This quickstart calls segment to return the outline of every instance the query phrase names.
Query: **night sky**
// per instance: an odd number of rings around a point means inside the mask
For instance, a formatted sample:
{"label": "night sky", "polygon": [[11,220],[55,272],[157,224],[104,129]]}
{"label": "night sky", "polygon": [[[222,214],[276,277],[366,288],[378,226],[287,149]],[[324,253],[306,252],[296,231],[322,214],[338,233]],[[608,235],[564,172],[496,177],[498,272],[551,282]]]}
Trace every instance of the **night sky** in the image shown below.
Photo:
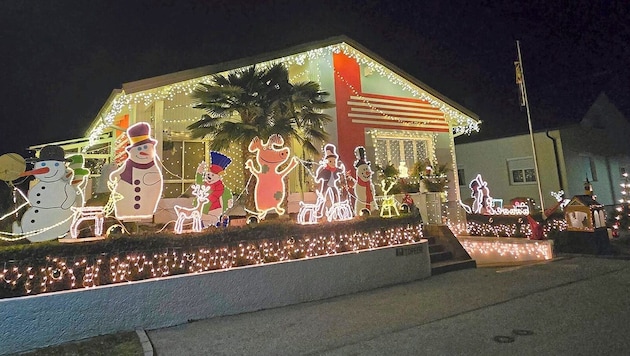
{"label": "night sky", "polygon": [[0,153],[23,152],[26,146],[81,137],[112,90],[127,82],[259,54],[343,34],[350,37],[446,96],[477,113],[483,121],[482,133],[471,136],[469,140],[527,131],[526,115],[519,106],[513,63],[517,56],[515,40],[520,40],[526,81],[535,128],[550,127],[578,121],[599,92],[604,91],[630,118],[630,7],[628,1],[568,1],[562,7],[557,1],[496,1],[327,1],[202,1],[184,0],[128,1],[0,0],[0,70],[1,118]]}

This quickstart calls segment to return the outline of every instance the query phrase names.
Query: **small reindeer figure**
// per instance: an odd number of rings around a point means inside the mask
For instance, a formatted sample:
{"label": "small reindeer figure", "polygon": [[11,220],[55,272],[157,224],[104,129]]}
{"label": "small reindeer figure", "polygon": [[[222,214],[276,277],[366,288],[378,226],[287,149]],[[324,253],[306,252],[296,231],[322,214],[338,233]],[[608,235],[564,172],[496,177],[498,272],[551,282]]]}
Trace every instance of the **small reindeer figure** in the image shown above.
{"label": "small reindeer figure", "polygon": [[394,195],[387,195],[392,188],[396,181],[392,181],[386,189],[386,181],[382,179],[381,183],[381,187],[383,191],[383,201],[381,207],[380,213],[381,217],[390,217],[394,216],[392,209],[396,216],[400,215],[397,207],[397,202]]}
{"label": "small reindeer figure", "polygon": [[191,219],[192,221],[192,228],[193,232],[200,232],[203,228],[201,208],[209,199],[208,199],[210,187],[208,186],[194,184],[192,187],[193,195],[197,196],[196,206],[191,208],[179,206],[178,205],[174,206],[174,209],[178,218],[175,224],[174,230],[177,234],[181,234],[183,230],[183,225],[186,220]]}
{"label": "small reindeer figure", "polygon": [[[320,212],[322,207],[325,202],[324,196],[317,190],[317,199],[316,203],[305,203],[301,201],[299,202],[300,208],[297,217],[297,222],[300,224],[316,224],[321,217]],[[305,219],[308,215],[308,220]]]}
{"label": "small reindeer figure", "polygon": [[286,193],[284,178],[289,174],[291,170],[297,166],[298,161],[295,155],[283,170],[279,170],[280,166],[289,160],[290,150],[288,147],[281,147],[285,144],[282,136],[275,134],[270,136],[267,142],[262,142],[258,137],[254,137],[250,143],[248,148],[250,152],[256,154],[256,161],[258,168],[255,167],[253,161],[249,158],[244,164],[257,179],[254,192],[256,208],[257,212],[253,212],[259,219],[263,219],[270,210],[274,209],[280,215],[284,214],[285,209],[281,207]]}

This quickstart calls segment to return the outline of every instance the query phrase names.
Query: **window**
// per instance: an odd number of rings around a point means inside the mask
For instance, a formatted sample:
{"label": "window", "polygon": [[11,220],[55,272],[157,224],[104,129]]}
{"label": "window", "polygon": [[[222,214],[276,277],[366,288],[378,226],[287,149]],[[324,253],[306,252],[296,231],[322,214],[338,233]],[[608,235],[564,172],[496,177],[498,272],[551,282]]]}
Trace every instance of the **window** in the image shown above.
{"label": "window", "polygon": [[163,197],[168,198],[178,197],[184,193],[190,185],[194,183],[196,170],[200,162],[206,159],[204,153],[208,151],[205,146],[205,142],[201,141],[163,141],[163,151],[162,155],[164,183]]}
{"label": "window", "polygon": [[589,156],[581,156],[582,162],[582,168],[584,172],[585,178],[586,178],[591,182],[596,182],[598,179],[595,161],[594,161],[593,157]]}
{"label": "window", "polygon": [[401,162],[405,162],[406,166],[410,168],[413,167],[416,162],[422,162],[428,159],[428,140],[423,139],[403,138],[405,139],[393,138],[381,138],[377,138],[375,143],[376,155],[376,164],[380,167],[384,167],[392,163],[397,168]]}
{"label": "window", "polygon": [[463,168],[458,168],[457,172],[458,176],[458,181],[460,186],[466,186],[467,184],[466,180],[465,179],[465,173]]}
{"label": "window", "polygon": [[507,160],[508,171],[510,179],[510,183],[513,185],[526,184],[532,184],[537,182],[536,174],[532,157],[526,157],[522,158],[516,158]]}

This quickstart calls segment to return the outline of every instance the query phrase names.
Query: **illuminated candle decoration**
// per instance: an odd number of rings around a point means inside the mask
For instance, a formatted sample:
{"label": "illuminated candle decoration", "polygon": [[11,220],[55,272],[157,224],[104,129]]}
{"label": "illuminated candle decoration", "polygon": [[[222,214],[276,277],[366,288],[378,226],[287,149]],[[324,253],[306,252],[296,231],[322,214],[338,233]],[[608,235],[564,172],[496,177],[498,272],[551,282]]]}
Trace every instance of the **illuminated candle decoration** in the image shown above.
{"label": "illuminated candle decoration", "polygon": [[274,209],[278,215],[282,215],[286,212],[282,206],[286,193],[285,178],[298,163],[297,157],[292,157],[285,168],[281,170],[279,167],[289,161],[290,151],[289,147],[283,147],[284,143],[284,139],[278,133],[270,136],[267,142],[263,142],[257,137],[253,138],[248,147],[249,152],[256,154],[256,163],[258,167],[255,167],[253,161],[249,158],[245,163],[246,167],[256,179],[254,192],[256,212],[248,211],[253,214],[260,220],[264,219],[268,212]]}
{"label": "illuminated candle decoration", "polygon": [[354,151],[356,159],[354,165],[356,172],[356,182],[354,186],[355,202],[355,207],[354,211],[356,216],[372,213],[370,212],[378,210],[377,204],[374,198],[375,196],[375,189],[372,181],[373,173],[374,173],[371,169],[370,162],[366,159],[365,148],[359,145]]}
{"label": "illuminated candle decoration", "polygon": [[316,176],[315,181],[320,185],[317,189],[318,194],[324,198],[324,203],[320,205],[320,209],[319,216],[326,215],[328,221],[339,221],[352,219],[353,215],[353,211],[347,198],[342,201],[340,191],[338,185],[340,179],[345,173],[345,167],[343,163],[338,160],[338,156],[336,152],[336,146],[329,143],[324,146],[322,159],[316,172]]}
{"label": "illuminated candle decoration", "polygon": [[73,214],[71,207],[81,205],[82,201],[76,198],[79,194],[76,187],[72,185],[73,171],[67,167],[63,149],[58,146],[49,145],[41,149],[39,158],[35,160],[34,169],[23,172],[20,176],[27,176],[32,175],[38,180],[36,184],[30,188],[27,196],[30,206],[23,215],[20,222],[14,222],[12,228],[13,234],[19,234],[25,236],[29,241],[34,242],[53,240],[64,236],[70,230]]}
{"label": "illuminated candle decoration", "polygon": [[197,184],[202,184],[207,188],[208,196],[201,208],[202,219],[204,227],[221,225],[222,220],[222,216],[227,209],[232,207],[233,201],[232,191],[224,185],[223,176],[227,167],[232,161],[230,158],[218,152],[210,151],[210,165],[207,165],[203,160],[199,165],[196,172],[195,179]]}
{"label": "illuminated candle decoration", "polygon": [[163,184],[162,173],[157,162],[156,147],[157,141],[150,137],[150,125],[145,122],[139,122],[128,128],[127,133],[129,144],[126,149],[128,156],[122,166],[110,173],[109,180],[115,183],[112,192],[120,194],[122,198],[114,204],[116,218],[120,220],[134,221],[152,218],[156,210],[162,192]]}
{"label": "illuminated candle decoration", "polygon": [[203,229],[202,216],[202,210],[204,205],[209,201],[210,191],[212,189],[210,185],[200,185],[196,184],[192,186],[193,195],[196,197],[196,204],[193,208],[175,205],[174,208],[177,218],[174,229],[175,233],[180,234],[183,232],[183,226],[185,221],[190,220],[192,221],[192,232],[199,232]]}
{"label": "illuminated candle decoration", "polygon": [[383,191],[383,200],[380,212],[380,217],[387,217],[398,216],[399,212],[397,206],[398,202],[396,200],[394,195],[388,195],[389,191],[391,190],[395,183],[395,181],[390,182],[389,186],[387,188],[387,184],[385,180],[381,180],[381,187]]}

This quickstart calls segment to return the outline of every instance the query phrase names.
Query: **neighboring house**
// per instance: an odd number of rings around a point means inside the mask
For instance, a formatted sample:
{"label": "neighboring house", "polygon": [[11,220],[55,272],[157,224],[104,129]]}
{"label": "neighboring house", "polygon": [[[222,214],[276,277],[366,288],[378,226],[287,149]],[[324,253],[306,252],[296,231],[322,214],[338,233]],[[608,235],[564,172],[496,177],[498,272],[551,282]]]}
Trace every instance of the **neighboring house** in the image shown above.
{"label": "neighboring house", "polygon": [[[204,112],[194,108],[189,93],[199,83],[208,82],[212,75],[219,74],[253,65],[263,66],[279,62],[286,64],[292,82],[317,81],[323,90],[329,92],[336,107],[327,111],[334,119],[325,129],[330,134],[329,142],[337,145],[340,159],[348,171],[354,171],[354,150],[356,146],[365,146],[368,158],[373,166],[398,165],[403,162],[409,167],[426,159],[456,167],[453,137],[478,130],[479,120],[475,114],[446,98],[427,86],[346,37],[336,37],[327,40],[304,45],[281,52],[179,72],[123,84],[121,89],[114,90],[92,123],[84,138],[59,143],[68,151],[84,152],[90,169],[98,174],[103,165],[115,161],[116,154],[124,147],[124,129],[137,122],[144,121],[150,123],[153,135],[159,142],[158,152],[164,167],[164,198],[175,198],[189,192],[198,163],[209,158],[209,139],[191,139],[186,127],[199,119]],[[234,160],[223,181],[236,195],[244,189],[242,159],[237,146],[224,152]],[[307,175],[306,184],[298,184],[298,176],[295,172],[290,175],[289,190],[293,193],[312,190],[314,181]],[[457,185],[451,185],[448,197],[454,203],[459,200]],[[451,169],[450,181],[457,181],[457,169]],[[301,155],[299,145],[293,145],[293,154]],[[310,157],[317,162],[321,156]],[[37,150],[45,145],[31,147]]]}
{"label": "neighboring house", "polygon": [[[630,169],[630,123],[608,98],[605,94],[601,93],[578,124],[555,129],[535,132],[534,136],[541,188],[545,209],[551,207],[557,202],[551,195],[552,191],[564,190],[567,198],[584,193],[584,185],[587,179],[591,183],[598,202],[604,205],[615,205],[620,198],[622,174]],[[464,200],[470,196],[469,182],[479,173],[487,181],[491,196],[496,199],[502,199],[505,205],[513,198],[524,197],[533,198],[538,206],[540,200],[537,186],[531,139],[529,134],[515,136],[456,145],[461,195]]]}

